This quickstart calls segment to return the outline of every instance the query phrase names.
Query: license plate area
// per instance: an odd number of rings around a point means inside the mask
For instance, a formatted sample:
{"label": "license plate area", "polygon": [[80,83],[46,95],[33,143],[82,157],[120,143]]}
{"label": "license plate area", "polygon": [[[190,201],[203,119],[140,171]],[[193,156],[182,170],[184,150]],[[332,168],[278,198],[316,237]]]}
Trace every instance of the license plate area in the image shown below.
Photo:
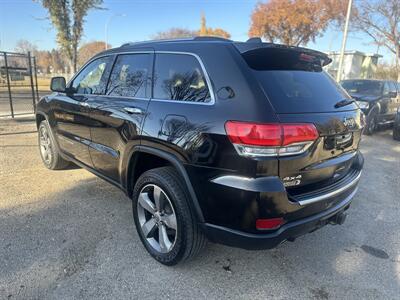
{"label": "license plate area", "polygon": [[325,139],[324,146],[325,150],[342,150],[352,145],[353,143],[353,134],[351,131],[350,133],[340,134],[329,136],[328,135]]}

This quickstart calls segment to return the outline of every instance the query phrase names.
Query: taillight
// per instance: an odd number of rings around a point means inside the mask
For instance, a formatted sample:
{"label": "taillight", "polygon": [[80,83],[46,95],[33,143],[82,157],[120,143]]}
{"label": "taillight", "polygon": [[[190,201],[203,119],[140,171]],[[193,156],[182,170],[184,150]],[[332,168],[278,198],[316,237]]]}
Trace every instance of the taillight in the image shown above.
{"label": "taillight", "polygon": [[225,129],[230,140],[233,144],[240,155],[247,156],[284,156],[298,154],[305,152],[308,148],[319,136],[316,127],[312,124],[263,124],[243,122],[233,121],[228,121],[225,125]]}
{"label": "taillight", "polygon": [[295,143],[303,142],[312,141],[316,140],[318,137],[318,133],[314,125],[312,124],[284,124],[282,125],[281,125],[283,129],[283,138],[282,145],[284,146],[289,145]]}
{"label": "taillight", "polygon": [[272,124],[259,124],[229,121],[225,124],[225,128],[231,142],[235,144],[241,144],[259,146],[281,146],[281,136],[282,134],[280,125]]}

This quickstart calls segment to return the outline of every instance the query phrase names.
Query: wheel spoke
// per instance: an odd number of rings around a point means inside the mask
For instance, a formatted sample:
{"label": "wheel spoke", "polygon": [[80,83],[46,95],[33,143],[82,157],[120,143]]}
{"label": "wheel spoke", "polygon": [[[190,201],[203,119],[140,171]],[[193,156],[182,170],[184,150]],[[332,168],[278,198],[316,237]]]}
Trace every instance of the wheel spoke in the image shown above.
{"label": "wheel spoke", "polygon": [[155,210],[155,206],[154,205],[150,199],[148,195],[148,193],[140,193],[139,198],[138,200],[141,206],[150,213],[153,214],[154,214]]}
{"label": "wheel spoke", "polygon": [[159,228],[159,242],[160,248],[162,253],[166,253],[171,249],[172,245],[172,244],[169,239],[165,225],[161,225]]}
{"label": "wheel spoke", "polygon": [[161,211],[163,208],[163,196],[164,196],[162,191],[158,186],[154,186],[153,195],[155,203],[156,209],[157,211]]}
{"label": "wheel spoke", "polygon": [[177,222],[175,214],[172,213],[164,216],[163,216],[162,220],[166,225],[168,227],[172,229],[177,230]]}
{"label": "wheel spoke", "polygon": [[49,146],[46,151],[47,156],[50,161],[52,158],[52,154],[51,149]]}
{"label": "wheel spoke", "polygon": [[156,221],[152,218],[142,225],[142,229],[143,233],[146,238],[153,233],[156,227]]}

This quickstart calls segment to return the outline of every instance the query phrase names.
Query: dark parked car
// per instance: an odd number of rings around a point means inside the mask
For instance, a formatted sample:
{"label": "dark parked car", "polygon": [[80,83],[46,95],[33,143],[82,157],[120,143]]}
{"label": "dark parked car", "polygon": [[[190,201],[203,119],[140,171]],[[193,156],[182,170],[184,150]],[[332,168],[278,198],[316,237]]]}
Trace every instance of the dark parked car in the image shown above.
{"label": "dark parked car", "polygon": [[397,112],[394,123],[393,130],[393,139],[400,141],[400,106],[397,111]]}
{"label": "dark parked car", "polygon": [[392,124],[398,107],[400,107],[400,90],[396,82],[392,81],[376,80],[355,79],[353,80],[345,80],[341,82],[342,87],[356,100],[360,107],[367,117],[367,124],[365,129],[365,133],[371,135],[376,131],[379,125]]}
{"label": "dark parked car", "polygon": [[49,169],[61,169],[72,161],[122,189],[133,200],[133,215],[138,233],[148,252],[161,263],[171,265],[195,255],[203,246],[207,237],[211,241],[248,249],[268,249],[329,224],[342,224],[357,188],[364,160],[358,149],[363,123],[361,110],[321,67],[331,62],[325,54],[307,49],[271,44],[252,39],[247,42],[234,42],[224,39],[203,37],[193,39],[149,42],[129,44],[95,55],[66,85],[64,77],[53,77],[51,87],[54,93],[45,97],[38,103],[36,116],[39,135],[40,152],[44,163]]}

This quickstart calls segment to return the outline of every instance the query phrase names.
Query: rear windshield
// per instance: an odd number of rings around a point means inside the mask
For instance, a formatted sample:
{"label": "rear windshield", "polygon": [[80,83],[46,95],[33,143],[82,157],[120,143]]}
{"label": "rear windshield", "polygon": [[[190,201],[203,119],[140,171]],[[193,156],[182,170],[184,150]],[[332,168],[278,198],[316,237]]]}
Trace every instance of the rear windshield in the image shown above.
{"label": "rear windshield", "polygon": [[382,93],[383,87],[383,82],[378,81],[362,80],[345,80],[347,81],[342,81],[342,87],[348,91],[350,93],[355,93],[371,95],[379,95]]}
{"label": "rear windshield", "polygon": [[344,99],[350,98],[347,94],[335,81],[330,75],[323,71],[322,66],[324,57],[315,56],[299,51],[289,50],[281,52],[277,55],[276,51],[272,52],[265,49],[262,51],[242,54],[260,84],[264,90],[274,108],[277,113],[304,113],[325,112],[349,110],[357,108],[355,104],[335,108],[335,104]]}

